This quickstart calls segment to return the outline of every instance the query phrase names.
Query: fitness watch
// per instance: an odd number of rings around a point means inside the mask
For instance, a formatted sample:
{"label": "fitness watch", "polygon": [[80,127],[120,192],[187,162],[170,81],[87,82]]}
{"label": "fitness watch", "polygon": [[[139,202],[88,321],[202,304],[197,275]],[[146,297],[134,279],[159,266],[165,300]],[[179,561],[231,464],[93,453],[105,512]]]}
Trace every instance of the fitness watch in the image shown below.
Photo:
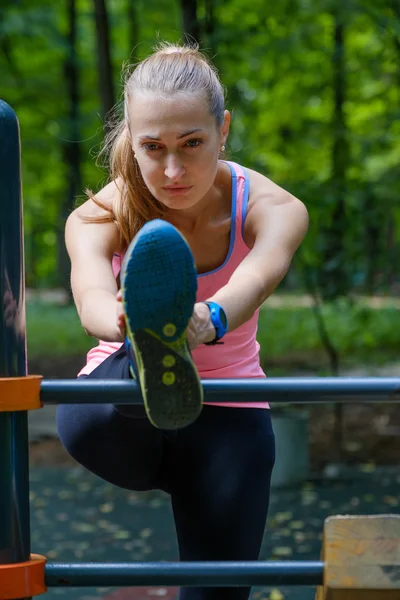
{"label": "fitness watch", "polygon": [[228,327],[228,322],[226,314],[223,308],[218,304],[214,302],[210,301],[203,302],[209,307],[211,319],[216,332],[216,337],[212,341],[204,343],[207,345],[214,345],[220,343],[221,338],[226,334]]}

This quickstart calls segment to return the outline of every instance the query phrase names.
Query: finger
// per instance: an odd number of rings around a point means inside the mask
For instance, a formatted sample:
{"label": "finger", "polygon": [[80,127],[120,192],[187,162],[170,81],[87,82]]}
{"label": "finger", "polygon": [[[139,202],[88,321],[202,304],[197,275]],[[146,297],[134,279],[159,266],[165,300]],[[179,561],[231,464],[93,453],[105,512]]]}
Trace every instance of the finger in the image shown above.
{"label": "finger", "polygon": [[9,318],[15,316],[16,312],[17,312],[16,307],[16,305],[12,304],[8,304],[5,308],[4,312],[4,316]]}
{"label": "finger", "polygon": [[4,319],[6,326],[11,326],[14,324],[15,320],[15,316],[16,314],[14,310],[7,308],[4,313]]}

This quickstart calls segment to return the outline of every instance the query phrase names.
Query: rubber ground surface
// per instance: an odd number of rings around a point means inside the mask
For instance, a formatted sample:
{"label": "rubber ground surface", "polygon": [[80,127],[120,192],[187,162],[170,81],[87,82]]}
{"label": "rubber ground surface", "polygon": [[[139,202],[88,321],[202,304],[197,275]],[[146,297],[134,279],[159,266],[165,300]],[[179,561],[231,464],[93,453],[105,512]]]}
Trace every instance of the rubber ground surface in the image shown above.
{"label": "rubber ground surface", "polygon": [[[79,467],[75,469],[46,467],[31,468],[31,509],[32,551],[46,555],[50,561],[144,561],[177,560],[177,548],[171,511],[168,496],[159,492],[135,493],[115,488]],[[399,498],[400,468],[374,469],[351,469],[342,480],[337,482],[324,481],[309,483],[297,488],[274,490],[271,496],[271,508],[261,554],[263,560],[319,560],[324,519],[331,514],[375,514],[400,512]],[[71,600],[146,600],[150,598],[172,600],[171,591],[159,588],[147,592],[135,588],[50,588],[44,600],[66,599]],[[272,594],[272,589],[253,588],[252,600],[314,600],[315,592],[313,588],[287,588],[282,586]]]}

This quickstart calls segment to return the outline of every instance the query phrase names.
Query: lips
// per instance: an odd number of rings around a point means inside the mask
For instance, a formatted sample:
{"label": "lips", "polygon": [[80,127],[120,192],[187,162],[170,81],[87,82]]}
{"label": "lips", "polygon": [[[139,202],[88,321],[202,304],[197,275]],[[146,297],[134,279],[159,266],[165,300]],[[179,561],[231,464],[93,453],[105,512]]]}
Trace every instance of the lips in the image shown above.
{"label": "lips", "polygon": [[163,190],[170,195],[183,195],[187,193],[191,190],[193,186],[174,186],[170,187],[164,187]]}
{"label": "lips", "polygon": [[169,186],[167,187],[162,188],[166,190],[169,191],[184,190],[189,189],[193,186]]}

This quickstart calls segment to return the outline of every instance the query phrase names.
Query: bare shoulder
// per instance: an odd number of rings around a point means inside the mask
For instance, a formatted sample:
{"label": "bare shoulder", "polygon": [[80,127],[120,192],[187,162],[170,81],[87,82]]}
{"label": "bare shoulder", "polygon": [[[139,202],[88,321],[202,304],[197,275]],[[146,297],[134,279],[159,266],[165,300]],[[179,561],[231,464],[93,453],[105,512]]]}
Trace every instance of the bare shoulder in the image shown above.
{"label": "bare shoulder", "polygon": [[308,213],[304,203],[289,192],[275,183],[267,177],[251,169],[246,168],[249,178],[249,197],[247,214],[245,224],[245,234],[246,242],[253,245],[258,233],[266,232],[271,232],[272,228],[278,231],[285,221],[290,220],[295,229],[297,229],[300,235],[304,235],[308,228]]}
{"label": "bare shoulder", "polygon": [[66,243],[70,256],[77,249],[87,252],[91,250],[98,252],[105,253],[110,256],[118,249],[120,240],[118,228],[115,222],[109,220],[114,204],[118,199],[120,194],[121,183],[113,180],[93,195],[99,204],[90,198],[71,213],[67,220],[65,230]]}
{"label": "bare shoulder", "polygon": [[249,200],[249,207],[260,202],[271,206],[283,204],[290,202],[304,204],[289,192],[275,183],[267,177],[256,171],[246,168],[249,176],[250,189]]}
{"label": "bare shoulder", "polygon": [[75,209],[76,216],[87,217],[102,217],[107,215],[113,208],[115,203],[119,200],[123,183],[119,180],[115,180],[110,182],[98,191],[93,194],[99,205],[90,198],[84,203]]}

